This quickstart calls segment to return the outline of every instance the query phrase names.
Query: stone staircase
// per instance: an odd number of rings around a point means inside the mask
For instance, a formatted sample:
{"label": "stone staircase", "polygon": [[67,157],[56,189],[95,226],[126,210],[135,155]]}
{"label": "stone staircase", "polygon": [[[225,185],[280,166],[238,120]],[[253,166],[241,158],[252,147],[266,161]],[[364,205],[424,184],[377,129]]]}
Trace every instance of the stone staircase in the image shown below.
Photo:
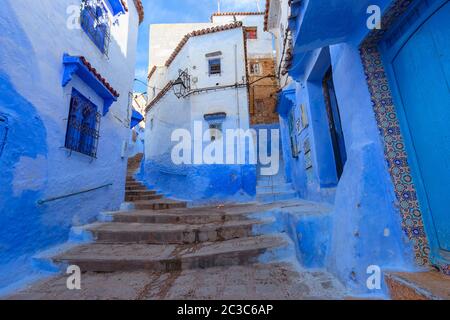
{"label": "stone staircase", "polygon": [[158,193],[157,191],[148,189],[143,183],[135,179],[134,174],[139,168],[144,154],[139,154],[129,159],[128,164],[128,168],[125,189],[125,201],[128,202],[133,203],[134,208],[138,210],[163,210],[177,208],[185,208],[188,204],[185,202],[165,198],[164,195]]}
{"label": "stone staircase", "polygon": [[[276,220],[272,213],[274,209],[293,206],[293,202],[279,202],[275,204],[249,204],[194,208],[171,208],[163,210],[138,210],[127,212],[106,212],[99,217],[102,221],[74,230],[82,239],[91,239],[90,243],[83,243],[48,252],[39,258],[60,269],[62,274],[36,284],[10,297],[10,299],[240,299],[340,299],[344,297],[344,287],[326,271],[300,271],[295,261],[294,245]],[[68,265],[77,265],[82,271],[82,290],[67,290],[65,272]],[[311,204],[301,202],[295,203],[306,210]]]}
{"label": "stone staircase", "polygon": [[[72,240],[81,241],[41,254],[39,263],[61,270],[61,275],[35,285],[12,297],[18,299],[46,299],[50,298],[83,299],[117,299],[121,298],[144,299],[188,298],[193,299],[207,298],[250,299],[270,298],[274,299],[339,298],[344,297],[342,285],[325,271],[303,272],[299,273],[295,258],[295,246],[273,212],[282,207],[291,207],[293,202],[257,203],[195,208],[187,208],[185,203],[165,198],[154,190],[150,190],[132,177],[139,164],[139,157],[131,158],[126,187],[126,200],[134,203],[136,209],[129,211],[105,212],[99,215],[99,221],[90,225],[74,228],[71,233]],[[65,286],[65,272],[68,265],[77,265],[83,273],[83,291],[70,293]],[[305,209],[314,207],[298,200],[295,204]],[[279,186],[276,193],[289,193],[287,187]],[[206,274],[209,281],[202,281]],[[270,186],[261,184],[261,189]]]}
{"label": "stone staircase", "polygon": [[257,193],[257,201],[263,203],[274,203],[272,202],[291,200],[298,198],[297,192],[293,188],[292,184],[285,182],[284,175],[280,174],[273,176],[263,176],[259,175],[257,179],[257,185],[256,189]]}
{"label": "stone staircase", "polygon": [[100,272],[115,272],[148,270],[166,272],[234,265],[247,265],[259,262],[261,257],[266,261],[274,261],[285,256],[287,252],[293,249],[291,241],[283,234],[273,231],[273,218],[257,219],[250,217],[251,214],[260,210],[257,205],[244,205],[224,208],[219,207],[182,209],[172,208],[161,210],[140,210],[129,212],[116,212],[104,213],[101,218],[109,223],[100,222],[85,226],[77,230],[77,234],[84,233],[96,242],[78,246],[51,258],[58,265],[78,265],[83,271]]}

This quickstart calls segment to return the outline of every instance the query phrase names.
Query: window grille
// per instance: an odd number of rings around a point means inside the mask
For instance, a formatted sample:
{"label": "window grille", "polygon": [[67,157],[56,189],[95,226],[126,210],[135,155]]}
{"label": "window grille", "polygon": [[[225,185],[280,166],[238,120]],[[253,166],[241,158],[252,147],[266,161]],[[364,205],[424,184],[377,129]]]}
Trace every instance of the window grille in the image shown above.
{"label": "window grille", "polygon": [[209,129],[211,142],[215,141],[220,139],[222,135],[222,123],[210,123],[209,125]]}
{"label": "window grille", "polygon": [[98,145],[101,114],[97,112],[98,107],[77,91],[78,90],[73,89],[71,98],[69,116],[66,135],[65,146],[67,149],[87,155],[93,158],[96,158]]}
{"label": "window grille", "polygon": [[110,42],[110,30],[111,22],[109,17],[108,12],[101,0],[83,0],[82,3],[80,18],[81,27],[86,33],[103,54],[108,55],[108,50]]}
{"label": "window grille", "polygon": [[209,60],[209,75],[212,75],[221,74],[221,59],[213,59]]}
{"label": "window grille", "polygon": [[260,75],[261,73],[261,65],[258,63],[251,63],[250,66],[250,73],[254,75]]}

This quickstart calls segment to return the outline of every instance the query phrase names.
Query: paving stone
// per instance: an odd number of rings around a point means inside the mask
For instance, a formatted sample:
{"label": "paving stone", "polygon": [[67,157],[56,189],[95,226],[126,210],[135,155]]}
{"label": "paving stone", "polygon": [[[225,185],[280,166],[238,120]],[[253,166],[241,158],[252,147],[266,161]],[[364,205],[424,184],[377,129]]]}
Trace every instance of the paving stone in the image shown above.
{"label": "paving stone", "polygon": [[265,300],[269,299],[280,300],[325,299],[343,299],[345,291],[341,284],[335,280],[331,275],[323,271],[323,277],[330,279],[331,286],[326,291],[317,284],[314,277],[308,275],[307,271],[298,272],[294,266],[288,263],[277,263],[273,264],[258,264],[247,266],[218,267],[205,270],[191,270],[167,273],[159,272],[88,273],[82,274],[81,283],[81,290],[68,290],[66,286],[66,279],[64,275],[43,281],[7,298],[24,300],[35,299],[78,300],[107,300],[116,299],[139,300],[171,299],[218,300],[222,299],[245,300]]}

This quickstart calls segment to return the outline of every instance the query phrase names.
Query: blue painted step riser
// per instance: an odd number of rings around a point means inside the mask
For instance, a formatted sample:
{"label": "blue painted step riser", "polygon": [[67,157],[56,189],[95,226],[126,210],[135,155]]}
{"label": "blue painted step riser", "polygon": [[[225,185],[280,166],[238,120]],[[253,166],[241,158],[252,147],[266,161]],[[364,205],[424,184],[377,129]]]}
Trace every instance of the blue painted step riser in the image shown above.
{"label": "blue painted step riser", "polygon": [[264,193],[275,193],[286,192],[290,192],[294,191],[291,184],[283,184],[281,185],[267,186],[258,186],[257,189],[257,194]]}

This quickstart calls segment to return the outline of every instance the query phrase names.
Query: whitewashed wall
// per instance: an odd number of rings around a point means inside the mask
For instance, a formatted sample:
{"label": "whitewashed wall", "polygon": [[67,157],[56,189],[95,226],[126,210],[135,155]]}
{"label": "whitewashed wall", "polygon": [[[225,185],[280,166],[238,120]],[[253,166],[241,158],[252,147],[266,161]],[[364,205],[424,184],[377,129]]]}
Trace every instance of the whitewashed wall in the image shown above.
{"label": "whitewashed wall", "polygon": [[[191,130],[194,121],[202,121],[206,131],[207,125],[203,115],[211,113],[222,112],[227,113],[227,118],[223,125],[224,129],[229,128],[237,128],[239,123],[241,128],[245,129],[249,127],[248,97],[246,87],[236,89],[230,88],[222,90],[199,93],[183,99],[177,99],[171,89],[156,105],[151,108],[147,115],[146,130],[146,158],[150,159],[168,152],[175,145],[170,142],[171,131],[180,128]],[[172,63],[166,74],[165,81],[174,80],[178,77],[178,69],[188,69],[191,79],[198,78],[198,83],[192,83],[192,90],[196,89],[232,85],[236,84],[236,78],[239,84],[243,84],[246,76],[245,67],[245,56],[243,42],[243,28],[234,29],[191,38]],[[222,74],[209,76],[208,69],[208,60],[204,55],[218,51],[222,51]],[[153,129],[149,128],[153,119]]]}
{"label": "whitewashed wall", "polygon": [[[0,72],[6,84],[16,95],[30,104],[30,114],[18,114],[13,103],[0,106],[0,111],[10,117],[10,137],[17,137],[16,141],[8,140],[1,160],[6,172],[3,179],[11,177],[11,181],[2,181],[2,198],[0,202],[0,219],[5,236],[0,241],[0,246],[13,252],[6,257],[0,253],[0,289],[5,286],[30,274],[27,270],[30,266],[27,259],[37,251],[66,240],[70,226],[88,223],[101,211],[118,209],[123,200],[127,160],[121,157],[122,143],[129,140],[130,130],[127,126],[129,115],[129,102],[128,93],[132,91],[134,75],[139,17],[133,1],[128,1],[129,13],[119,16],[111,31],[112,36],[108,57],[104,56],[81,28],[71,30],[66,24],[73,18],[73,8],[80,7],[80,0],[7,0],[2,2],[0,14],[0,29],[10,31],[0,34]],[[113,104],[108,114],[101,118],[97,160],[73,152],[71,156],[64,146],[71,91],[74,87],[98,105],[99,109],[103,109],[103,100],[76,76],[64,89],[61,84],[63,68],[62,60],[64,52],[77,57],[83,55],[120,94],[118,101]],[[21,137],[14,128],[29,122],[26,132],[21,133],[23,138],[32,137],[38,129],[32,126],[37,122],[44,124],[39,130],[44,133],[40,156],[16,156],[17,152],[25,154],[37,147],[31,143],[21,144]],[[38,206],[35,201],[97,187],[112,182],[112,187]],[[14,251],[21,255],[20,259],[14,256]],[[8,221],[1,220],[6,214]]]}
{"label": "whitewashed wall", "polygon": [[[209,124],[203,119],[206,114],[225,112],[227,116],[222,125],[224,130],[240,128],[245,130],[249,128],[248,94],[246,86],[227,88],[220,87],[246,83],[246,72],[243,28],[238,28],[224,31],[190,38],[163,75],[156,75],[155,79],[164,79],[166,82],[177,79],[179,70],[188,70],[192,80],[192,90],[214,87],[218,89],[193,94],[185,98],[178,99],[171,90],[149,110],[147,115],[145,149],[145,179],[147,183],[154,184],[164,192],[169,192],[173,196],[203,204],[223,203],[227,201],[250,201],[255,192],[256,172],[252,166],[227,165],[209,166],[204,161],[202,165],[176,165],[171,158],[172,149],[179,141],[171,142],[172,132],[177,129],[187,129],[191,134],[191,144],[203,147],[210,144],[210,141],[201,141],[204,133],[208,134]],[[209,66],[206,54],[219,51],[223,54],[220,55],[222,71],[221,75],[209,75]],[[197,120],[203,127],[202,136],[196,138],[194,134],[194,126]],[[223,136],[213,143],[225,142],[227,137]],[[190,156],[194,160],[194,147]],[[248,142],[253,146],[253,141]]]}
{"label": "whitewashed wall", "polygon": [[[275,39],[276,61],[277,72],[279,67],[283,58],[283,48],[285,40],[285,32],[288,25],[288,20],[290,12],[289,0],[271,0],[270,5],[269,15],[268,22],[268,26],[270,33],[272,33]],[[285,75],[280,75],[280,83],[284,88],[292,82],[291,77],[287,74]]]}
{"label": "whitewashed wall", "polygon": [[[273,51],[272,34],[264,31],[264,15],[236,15],[236,21],[241,21],[245,27],[257,27],[257,39],[249,39],[247,42],[247,50],[249,57],[265,57],[273,55]],[[235,21],[233,16],[213,16],[212,21],[216,24],[220,24],[220,25],[232,23]]]}

